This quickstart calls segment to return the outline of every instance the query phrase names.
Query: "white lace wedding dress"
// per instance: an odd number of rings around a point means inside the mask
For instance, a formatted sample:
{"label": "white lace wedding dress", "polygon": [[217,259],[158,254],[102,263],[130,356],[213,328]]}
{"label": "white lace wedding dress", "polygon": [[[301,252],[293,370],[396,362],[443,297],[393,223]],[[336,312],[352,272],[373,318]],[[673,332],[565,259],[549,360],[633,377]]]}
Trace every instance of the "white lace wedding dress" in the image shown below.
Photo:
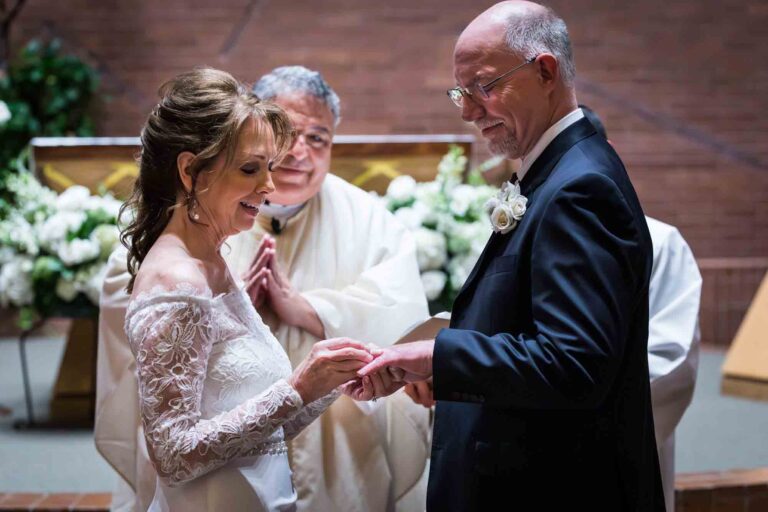
{"label": "white lace wedding dress", "polygon": [[255,311],[243,289],[213,296],[209,289],[201,290],[183,282],[170,290],[158,288],[140,294],[128,305],[125,327],[129,342],[137,361],[140,406],[148,450],[158,474],[158,487],[149,511],[269,511],[295,510],[295,497],[285,442],[322,413],[338,395],[337,391],[305,406],[296,390],[285,381],[292,371],[288,357]]}

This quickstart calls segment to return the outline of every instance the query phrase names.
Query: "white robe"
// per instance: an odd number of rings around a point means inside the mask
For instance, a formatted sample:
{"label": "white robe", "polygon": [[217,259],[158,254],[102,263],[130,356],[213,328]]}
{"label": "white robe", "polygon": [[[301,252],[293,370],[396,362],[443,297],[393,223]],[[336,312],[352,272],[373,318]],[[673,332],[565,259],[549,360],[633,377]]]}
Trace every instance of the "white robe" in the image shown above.
{"label": "white robe", "polygon": [[[316,310],[328,337],[346,336],[381,345],[392,344],[406,329],[429,316],[415,256],[415,246],[410,235],[373,197],[333,175],[328,175],[320,192],[287,225],[284,232],[276,237],[278,258],[291,281]],[[309,426],[292,444],[291,457],[300,510],[369,511],[424,510],[427,482],[422,478],[429,453],[429,412],[400,392],[370,408],[342,397],[319,419]],[[121,476],[113,498],[113,511],[144,511],[153,498],[156,476],[147,455],[140,424],[134,361],[123,328],[128,297],[124,289],[128,281],[125,249],[120,246],[110,258],[101,298],[97,379],[97,403],[94,435],[97,449]],[[270,220],[261,216],[252,230],[229,239],[223,252],[236,278],[246,269]],[[287,352],[294,367],[308,352],[318,339],[297,328],[282,325],[272,316],[263,317]]]}
{"label": "white robe", "polygon": [[[281,234],[275,236],[277,257],[292,284],[314,308],[324,327],[326,338],[346,336],[383,346],[393,343],[412,325],[427,318],[428,312],[415,254],[415,245],[408,231],[370,195],[335,176],[328,175],[318,195],[311,199],[299,213],[289,220]],[[298,509],[308,511],[349,511],[424,510],[426,483],[421,479],[429,452],[429,410],[415,404],[401,391],[374,408],[362,407],[343,396],[317,421],[307,427],[290,445],[291,465],[299,498]],[[222,251],[236,276],[247,269],[270,222],[269,218],[260,216],[254,228],[229,239],[232,252]],[[318,339],[307,332],[282,323],[268,310],[263,317],[285,349],[294,367],[304,358]]]}
{"label": "white robe", "polygon": [[676,228],[651,218],[646,217],[653,244],[653,263],[649,295],[649,329],[648,352],[654,422],[667,511],[672,512],[674,508],[674,431],[692,398],[698,363],[700,335],[698,321],[702,279],[694,257],[689,247]]}
{"label": "white robe", "polygon": [[129,347],[124,329],[125,315],[129,297],[125,290],[130,277],[127,271],[127,251],[121,244],[109,258],[105,280],[102,286],[98,334],[97,391],[94,438],[97,449],[120,476],[113,491],[112,510],[122,512],[137,511],[144,512],[152,501],[155,491],[156,475],[147,454],[138,411],[138,388],[135,359]]}

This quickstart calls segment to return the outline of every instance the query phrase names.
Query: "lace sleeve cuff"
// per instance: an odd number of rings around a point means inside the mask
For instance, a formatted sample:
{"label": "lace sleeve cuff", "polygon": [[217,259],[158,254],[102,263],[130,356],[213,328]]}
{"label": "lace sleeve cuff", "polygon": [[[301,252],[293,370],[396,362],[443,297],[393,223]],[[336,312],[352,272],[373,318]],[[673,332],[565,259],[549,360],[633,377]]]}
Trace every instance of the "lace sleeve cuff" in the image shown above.
{"label": "lace sleeve cuff", "polygon": [[303,429],[322,414],[342,393],[340,386],[327,395],[316,400],[305,406],[290,420],[283,425],[284,435],[286,440],[290,440],[300,433]]}

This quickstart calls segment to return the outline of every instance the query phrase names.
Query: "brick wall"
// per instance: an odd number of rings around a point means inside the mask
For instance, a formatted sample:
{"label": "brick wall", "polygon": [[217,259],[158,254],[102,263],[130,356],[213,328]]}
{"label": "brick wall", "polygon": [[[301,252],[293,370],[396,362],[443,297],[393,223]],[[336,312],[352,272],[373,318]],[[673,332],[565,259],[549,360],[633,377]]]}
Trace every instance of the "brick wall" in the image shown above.
{"label": "brick wall", "polygon": [[[648,214],[678,225],[698,257],[761,256],[768,254],[768,75],[768,50],[763,33],[768,20],[768,4],[758,0],[683,0],[669,4],[660,0],[617,3],[611,0],[554,1],[550,4],[569,22],[577,62],[579,98],[603,114],[611,138],[630,169]],[[155,100],[157,85],[176,73],[203,64],[224,68],[249,81],[277,65],[299,63],[320,69],[339,92],[344,104],[342,134],[470,132],[443,94],[452,83],[451,53],[455,37],[472,17],[492,2],[449,0],[390,0],[386,2],[342,0],[276,2],[265,0],[193,0],[139,1],[37,0],[25,6],[12,35],[17,45],[35,36],[56,36],[103,71],[105,92],[111,99],[100,106],[99,129],[101,135],[135,135]]]}
{"label": "brick wall", "polygon": [[701,342],[724,349],[729,347],[768,269],[768,258],[705,258],[697,261],[702,274],[703,285],[700,309]]}

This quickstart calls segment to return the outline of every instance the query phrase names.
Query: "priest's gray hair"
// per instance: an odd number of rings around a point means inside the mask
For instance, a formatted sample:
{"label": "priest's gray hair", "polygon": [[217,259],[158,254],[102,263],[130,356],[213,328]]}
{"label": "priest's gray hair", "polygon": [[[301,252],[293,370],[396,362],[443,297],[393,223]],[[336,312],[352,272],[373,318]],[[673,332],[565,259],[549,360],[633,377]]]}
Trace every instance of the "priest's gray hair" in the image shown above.
{"label": "priest's gray hair", "polygon": [[530,12],[520,12],[510,15],[507,19],[505,37],[506,43],[510,50],[518,54],[524,59],[531,59],[542,53],[550,53],[556,57],[560,70],[561,77],[566,85],[573,86],[575,79],[575,67],[571,43],[565,22],[550,8],[545,8]]}
{"label": "priest's gray hair", "polygon": [[340,101],[338,96],[318,71],[311,70],[303,66],[296,65],[278,67],[261,77],[253,87],[253,91],[260,99],[269,101],[280,95],[294,93],[306,94],[316,98],[324,103],[332,113],[335,127],[340,123]]}

